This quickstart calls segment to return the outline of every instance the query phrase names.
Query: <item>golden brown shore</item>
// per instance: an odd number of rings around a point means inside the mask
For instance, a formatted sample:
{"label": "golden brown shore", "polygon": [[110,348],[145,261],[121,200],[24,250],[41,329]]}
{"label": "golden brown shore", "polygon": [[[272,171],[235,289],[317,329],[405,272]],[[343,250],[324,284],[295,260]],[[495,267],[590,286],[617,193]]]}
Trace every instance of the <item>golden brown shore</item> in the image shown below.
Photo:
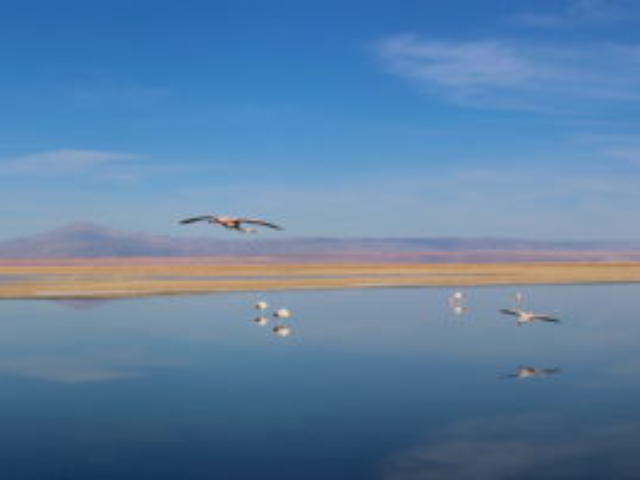
{"label": "golden brown shore", "polygon": [[0,264],[0,298],[99,298],[240,291],[261,291],[286,289],[363,288],[376,287],[467,286],[517,284],[550,284],[640,282],[640,262],[581,263],[576,262],[454,264],[395,264],[383,263],[349,264],[339,263],[317,264],[245,264],[239,265],[201,262],[197,263],[191,259],[163,261],[159,259],[104,259],[100,260],[46,261],[6,261]]}

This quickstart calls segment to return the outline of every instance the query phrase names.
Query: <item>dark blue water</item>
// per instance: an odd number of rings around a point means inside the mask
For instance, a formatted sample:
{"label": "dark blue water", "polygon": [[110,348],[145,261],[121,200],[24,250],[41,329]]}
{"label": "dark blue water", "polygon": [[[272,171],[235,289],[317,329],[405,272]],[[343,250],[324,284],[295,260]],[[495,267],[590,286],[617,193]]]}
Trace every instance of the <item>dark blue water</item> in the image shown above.
{"label": "dark blue water", "polygon": [[[515,288],[468,288],[465,314],[456,316],[447,306],[448,289],[396,289],[238,294],[94,302],[3,301],[0,306],[0,474],[7,479],[399,479],[640,479],[640,285],[523,287],[527,307],[561,317],[562,324],[540,323],[519,326],[497,310],[510,305]],[[292,319],[259,326],[253,304],[258,298],[293,311]],[[516,378],[520,367],[549,369],[549,375]],[[281,338],[272,332],[274,324],[287,325],[292,334]]]}

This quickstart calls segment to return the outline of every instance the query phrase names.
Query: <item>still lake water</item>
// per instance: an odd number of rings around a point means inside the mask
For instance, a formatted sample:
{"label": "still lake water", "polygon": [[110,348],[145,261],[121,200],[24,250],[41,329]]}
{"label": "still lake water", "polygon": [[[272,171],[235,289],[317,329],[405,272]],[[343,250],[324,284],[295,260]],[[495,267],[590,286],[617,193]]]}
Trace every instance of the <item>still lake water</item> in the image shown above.
{"label": "still lake water", "polygon": [[[233,294],[87,302],[9,301],[0,302],[0,471],[3,479],[137,479],[371,479],[394,480],[441,479],[640,479],[640,285],[521,287],[528,308],[560,316],[562,324],[538,322],[519,327],[497,309],[512,306],[513,287],[467,288],[467,312],[455,316],[446,305],[451,289],[391,289]],[[290,337],[273,335],[273,319],[266,327],[256,324],[253,303],[260,298],[292,310]],[[508,377],[520,367],[559,369],[555,374],[531,378]]]}

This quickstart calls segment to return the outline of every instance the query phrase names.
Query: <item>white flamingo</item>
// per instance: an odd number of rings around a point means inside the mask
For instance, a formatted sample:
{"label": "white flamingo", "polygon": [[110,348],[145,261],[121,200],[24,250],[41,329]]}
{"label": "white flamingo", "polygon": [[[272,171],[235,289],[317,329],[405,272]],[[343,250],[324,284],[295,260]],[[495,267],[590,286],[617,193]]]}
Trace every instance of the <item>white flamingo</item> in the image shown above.
{"label": "white flamingo", "polygon": [[456,291],[449,297],[449,301],[450,305],[453,304],[459,304],[463,303],[465,299],[465,294],[461,291]]}
{"label": "white flamingo", "polygon": [[263,311],[267,309],[268,307],[268,306],[267,302],[263,301],[259,301],[254,305],[257,310]]}
{"label": "white flamingo", "polygon": [[273,316],[277,318],[286,319],[290,317],[291,313],[288,309],[284,308],[280,308],[274,312]]}

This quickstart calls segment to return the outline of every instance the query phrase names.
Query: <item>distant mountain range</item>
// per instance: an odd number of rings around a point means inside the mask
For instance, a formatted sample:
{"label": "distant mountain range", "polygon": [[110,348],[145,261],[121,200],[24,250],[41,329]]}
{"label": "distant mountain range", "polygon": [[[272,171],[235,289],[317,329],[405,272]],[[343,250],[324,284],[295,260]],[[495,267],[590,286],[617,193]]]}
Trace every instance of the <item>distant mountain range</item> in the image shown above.
{"label": "distant mountain range", "polygon": [[384,260],[404,259],[408,261],[463,261],[568,259],[631,260],[640,258],[640,241],[543,241],[520,239],[486,238],[293,238],[265,239],[258,236],[237,236],[230,233],[229,239],[206,237],[188,238],[119,231],[91,223],[76,223],[43,233],[0,242],[0,258],[88,258],[111,257],[273,257],[295,259],[305,258],[355,260],[379,259]]}

